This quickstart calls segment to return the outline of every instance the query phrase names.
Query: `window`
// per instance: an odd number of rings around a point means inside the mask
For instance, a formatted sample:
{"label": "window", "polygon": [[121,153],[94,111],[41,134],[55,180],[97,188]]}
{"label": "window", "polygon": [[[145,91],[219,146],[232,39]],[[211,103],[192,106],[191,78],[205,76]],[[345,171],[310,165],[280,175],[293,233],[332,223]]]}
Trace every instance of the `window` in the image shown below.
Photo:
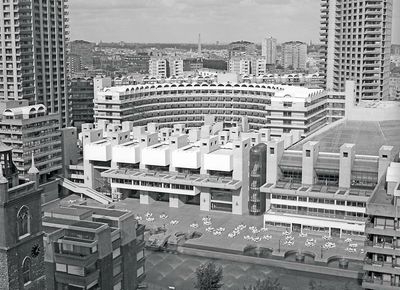
{"label": "window", "polygon": [[270,148],[270,154],[273,155],[274,153],[274,148]]}
{"label": "window", "polygon": [[119,282],[118,283],[114,285],[113,290],[121,290],[122,288],[122,286],[121,281]]}
{"label": "window", "polygon": [[144,272],[144,266],[141,266],[141,267],[137,269],[137,277],[140,277]]}
{"label": "window", "polygon": [[20,239],[30,234],[30,218],[29,211],[28,207],[24,206],[22,206],[18,212],[17,217],[17,228],[18,236]]}
{"label": "window", "polygon": [[121,273],[122,269],[121,264],[117,265],[115,265],[113,269],[113,277],[114,277]]}
{"label": "window", "polygon": [[343,152],[343,157],[346,158],[348,157],[348,152]]}
{"label": "window", "polygon": [[137,253],[137,261],[141,260],[144,256],[144,250],[141,250],[141,251]]}
{"label": "window", "polygon": [[66,264],[64,264],[56,263],[56,271],[60,272],[64,272],[68,271],[66,269]]}
{"label": "window", "polygon": [[85,272],[83,267],[71,265],[68,265],[68,271],[67,271],[69,274],[81,276],[85,276]]}
{"label": "window", "polygon": [[112,253],[113,259],[114,259],[119,256],[120,256],[121,253],[120,248],[119,246],[118,249],[117,247],[114,251],[113,249],[113,255]]}
{"label": "window", "polygon": [[311,155],[311,154],[310,150],[306,150],[306,157],[310,157]]}
{"label": "window", "polygon": [[31,259],[29,257],[25,257],[25,259],[23,261],[22,267],[22,271],[23,281],[25,285],[31,281]]}

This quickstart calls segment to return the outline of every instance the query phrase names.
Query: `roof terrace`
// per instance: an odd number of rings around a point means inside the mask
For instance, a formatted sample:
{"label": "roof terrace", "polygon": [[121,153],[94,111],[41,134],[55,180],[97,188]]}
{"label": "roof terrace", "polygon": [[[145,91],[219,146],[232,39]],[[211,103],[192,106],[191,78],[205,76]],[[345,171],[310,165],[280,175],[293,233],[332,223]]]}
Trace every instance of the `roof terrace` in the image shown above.
{"label": "roof terrace", "polygon": [[241,187],[242,183],[238,180],[234,180],[230,178],[196,174],[184,174],[172,172],[161,172],[152,170],[130,169],[111,169],[102,173],[103,177],[120,179],[129,180],[146,181],[153,182],[160,182],[176,184],[183,185],[190,185],[202,187],[210,187],[224,189],[233,189],[235,190]]}

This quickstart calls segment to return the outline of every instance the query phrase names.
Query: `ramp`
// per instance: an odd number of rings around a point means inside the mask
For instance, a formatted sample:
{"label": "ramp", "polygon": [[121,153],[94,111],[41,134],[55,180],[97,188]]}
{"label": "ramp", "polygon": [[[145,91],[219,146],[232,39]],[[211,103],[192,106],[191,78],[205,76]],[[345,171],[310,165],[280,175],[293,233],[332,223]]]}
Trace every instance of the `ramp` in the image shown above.
{"label": "ramp", "polygon": [[84,186],[78,183],[73,182],[65,178],[60,178],[60,185],[69,190],[75,193],[83,195],[99,202],[103,204],[109,204],[113,201],[112,200],[111,198],[93,189]]}

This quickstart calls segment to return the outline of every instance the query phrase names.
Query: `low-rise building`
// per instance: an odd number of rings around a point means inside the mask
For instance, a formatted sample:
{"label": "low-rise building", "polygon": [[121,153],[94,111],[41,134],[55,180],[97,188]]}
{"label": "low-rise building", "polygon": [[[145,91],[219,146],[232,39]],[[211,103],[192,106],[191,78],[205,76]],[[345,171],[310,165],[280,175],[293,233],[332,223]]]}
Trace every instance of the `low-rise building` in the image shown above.
{"label": "low-rise building", "polygon": [[376,189],[380,180],[386,171],[389,162],[395,158],[395,149],[390,146],[381,146],[378,156],[370,155],[357,155],[355,144],[346,143],[340,146],[339,152],[322,152],[319,141],[310,141],[302,145],[302,150],[284,150],[283,145],[279,143],[269,145],[266,149],[266,162],[267,179],[265,184],[259,190],[267,194],[267,206],[263,221],[266,227],[276,226],[295,232],[319,232],[333,237],[354,236],[363,236],[366,218],[366,205]]}
{"label": "low-rise building", "polygon": [[189,127],[198,127],[202,125],[204,115],[211,114],[217,116],[217,121],[236,122],[240,120],[242,116],[247,116],[250,129],[270,128],[272,136],[280,136],[293,130],[301,130],[303,137],[310,134],[331,121],[329,114],[334,110],[336,119],[343,117],[345,110],[344,106],[346,94],[351,98],[351,91],[335,94],[339,97],[334,100],[336,108],[332,108],[331,103],[330,93],[319,89],[310,89],[302,87],[251,83],[208,83],[204,82],[188,83],[175,83],[150,84],[131,86],[111,87],[97,93],[94,100],[95,122],[107,122],[121,126],[123,121],[132,121],[135,126],[142,126],[152,122],[159,123],[161,127],[183,122]]}
{"label": "low-rise building", "polygon": [[48,289],[135,289],[145,279],[144,226],[138,224],[133,213],[128,211],[70,204],[69,206],[62,206],[51,209],[45,211],[42,223],[44,234],[46,281]]}

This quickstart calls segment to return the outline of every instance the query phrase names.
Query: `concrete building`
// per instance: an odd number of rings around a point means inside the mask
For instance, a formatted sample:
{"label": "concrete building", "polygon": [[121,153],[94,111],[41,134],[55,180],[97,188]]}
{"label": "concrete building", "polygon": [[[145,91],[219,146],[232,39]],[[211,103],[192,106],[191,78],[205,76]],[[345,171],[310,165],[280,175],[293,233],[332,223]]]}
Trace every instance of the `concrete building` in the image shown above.
{"label": "concrete building", "polygon": [[267,62],[266,58],[261,58],[260,57],[252,59],[251,66],[251,74],[255,76],[256,77],[267,74]]}
{"label": "concrete building", "polygon": [[[248,211],[248,194],[249,190],[248,177],[250,148],[257,143],[271,140],[271,130],[249,131],[246,117],[235,124],[215,122],[212,116],[207,116],[204,125],[200,128],[186,128],[184,124],[176,124],[171,128],[159,128],[158,124],[152,123],[147,124],[147,128],[140,126],[133,127],[132,122],[124,122],[122,129],[110,123],[105,129],[89,127],[83,131],[82,138],[84,154],[83,164],[69,166],[74,169],[74,175],[69,178],[78,184],[82,181],[84,186],[90,188],[99,188],[102,184],[101,178],[106,180],[110,187],[109,193],[115,201],[127,197],[139,198],[142,204],[150,204],[155,200],[168,202],[170,207],[178,207],[184,203],[190,203],[199,205],[200,209],[206,211],[224,211],[242,215]],[[300,139],[301,132],[297,131],[292,134],[285,134],[285,143],[295,142]]]}
{"label": "concrete building", "polygon": [[201,58],[187,58],[183,60],[183,70],[186,71],[192,71],[196,72],[202,69],[203,69],[203,59]]}
{"label": "concrete building", "polygon": [[294,70],[306,70],[307,52],[307,44],[299,41],[292,41],[290,42],[286,42],[282,44],[282,64],[285,69],[290,68]]}
{"label": "concrete building", "polygon": [[47,289],[137,289],[138,284],[145,279],[144,229],[144,225],[138,225],[132,212],[113,209],[99,208],[76,204],[77,205],[64,205],[45,211],[42,221],[44,234],[46,281]]}
{"label": "concrete building", "polygon": [[[318,89],[309,89],[301,87],[261,84],[213,83],[164,83],[162,84],[154,84],[116,87],[108,88],[96,94],[94,110],[96,123],[104,122],[121,126],[123,121],[132,121],[135,126],[139,125],[143,126],[151,122],[156,122],[162,127],[176,123],[184,123],[189,127],[198,127],[202,125],[204,115],[211,114],[216,115],[218,121],[233,122],[239,121],[242,116],[248,116],[248,120],[250,129],[270,128],[273,136],[280,136],[284,133],[288,133],[293,129],[300,130],[303,136],[310,134],[329,122],[329,113],[326,104],[331,102],[328,92]],[[336,108],[344,114],[344,97],[346,93],[341,93],[340,97],[336,98],[333,102],[342,104],[341,108]]]}
{"label": "concrete building", "polygon": [[13,159],[21,178],[27,180],[29,177],[29,170],[33,162],[39,170],[39,183],[46,183],[56,175],[60,173],[62,165],[61,146],[61,142],[59,128],[59,119],[57,114],[49,113],[44,105],[34,105],[30,106],[10,106],[2,111],[0,117],[0,137],[2,141],[13,149]]}
{"label": "concrete building", "polygon": [[229,58],[236,57],[251,56],[255,56],[257,53],[257,49],[255,44],[251,42],[240,40],[242,41],[236,41],[229,44],[228,49],[228,54]]}
{"label": "concrete building", "polygon": [[64,0],[51,1],[47,0],[42,2],[34,1],[23,1],[18,3],[6,1],[0,6],[0,28],[1,34],[0,49],[1,53],[0,64],[0,100],[15,100],[24,99],[28,100],[30,105],[39,104],[44,104],[50,113],[56,113],[60,115],[60,125],[68,124],[67,69],[66,51],[68,10]]}
{"label": "concrete building", "polygon": [[167,60],[166,59],[158,58],[151,58],[149,61],[149,76],[152,77],[161,78],[165,78],[169,76],[169,65]]}
{"label": "concrete building", "polygon": [[228,72],[233,73],[235,73],[241,75],[246,75],[251,74],[251,62],[252,62],[251,58],[239,57],[233,57],[229,59],[228,68]]}
{"label": "concrete building", "polygon": [[263,39],[262,44],[262,51],[261,55],[266,58],[266,64],[273,65],[275,65],[277,60],[277,41],[275,38],[271,37]]}
{"label": "concrete building", "polygon": [[313,89],[321,89],[324,85],[324,78],[318,73],[309,74],[299,73],[294,73],[290,74],[261,74],[256,77],[255,75],[244,75],[239,78],[239,82],[250,83],[256,83],[275,84],[284,85],[299,86],[308,88]]}
{"label": "concrete building", "polygon": [[354,236],[363,236],[366,218],[366,204],[376,189],[382,175],[386,170],[388,160],[393,160],[395,153],[393,147],[383,146],[379,150],[380,156],[366,155],[358,155],[355,144],[346,143],[340,146],[339,152],[322,152],[319,141],[310,141],[302,144],[302,150],[283,150],[283,145],[279,143],[269,145],[266,151],[267,180],[265,185],[260,188],[260,192],[265,192],[267,196],[267,206],[264,221],[266,227],[279,227],[295,232],[319,232],[333,237]]}
{"label": "concrete building", "polygon": [[346,80],[354,80],[356,84],[356,92],[357,100],[368,100],[375,99],[380,100],[387,99],[389,95],[390,52],[392,21],[392,0],[373,1],[367,0],[352,1],[348,0],[321,0],[321,28],[322,58],[326,59],[324,70],[326,81],[326,88],[330,90],[339,91],[344,88]]}
{"label": "concrete building", "polygon": [[76,127],[80,130],[81,125],[85,123],[92,123],[94,120],[93,116],[94,112],[93,110],[94,88],[93,78],[73,78],[69,80],[69,115],[70,124]]}
{"label": "concrete building", "polygon": [[169,75],[166,76],[184,77],[183,76],[183,69],[184,71],[183,59],[171,59],[168,61],[169,69]]}
{"label": "concrete building", "polygon": [[45,282],[46,278],[44,266],[43,234],[41,224],[41,197],[42,189],[38,188],[38,170],[34,166],[30,170],[29,181],[20,184],[17,169],[13,163],[11,150],[12,148],[0,142],[0,214],[2,223],[0,229],[0,281],[1,289],[29,289],[36,290],[45,289]]}
{"label": "concrete building", "polygon": [[[69,51],[68,55],[70,72],[73,77],[73,73],[78,73],[84,70],[93,70],[94,64],[93,59],[94,61],[94,55],[93,50],[94,52],[95,43],[88,42],[83,40],[74,40],[76,41],[71,41],[68,45]],[[80,67],[75,66],[76,69],[78,69],[77,71],[73,71],[74,66],[72,66],[71,61],[71,56],[79,57]]]}
{"label": "concrete building", "polygon": [[95,93],[100,91],[107,87],[111,87],[112,85],[112,79],[109,77],[100,76],[96,76],[93,80],[94,90]]}
{"label": "concrete building", "polygon": [[82,73],[82,63],[81,56],[73,54],[68,54],[68,65],[69,75],[72,76],[79,74],[81,71]]}
{"label": "concrete building", "polygon": [[400,73],[396,74],[391,74],[390,78],[389,87],[389,99],[392,100],[400,100]]}
{"label": "concrete building", "polygon": [[[367,237],[365,244],[366,257],[363,268],[365,272],[362,285],[366,289],[400,289],[400,257],[399,252],[400,248],[399,235],[400,230],[399,209],[400,205],[399,201],[400,195],[400,163],[396,162],[391,162],[386,174],[382,180],[367,206],[367,212],[369,219],[366,225],[365,230]],[[381,158],[385,158],[382,154]]]}

